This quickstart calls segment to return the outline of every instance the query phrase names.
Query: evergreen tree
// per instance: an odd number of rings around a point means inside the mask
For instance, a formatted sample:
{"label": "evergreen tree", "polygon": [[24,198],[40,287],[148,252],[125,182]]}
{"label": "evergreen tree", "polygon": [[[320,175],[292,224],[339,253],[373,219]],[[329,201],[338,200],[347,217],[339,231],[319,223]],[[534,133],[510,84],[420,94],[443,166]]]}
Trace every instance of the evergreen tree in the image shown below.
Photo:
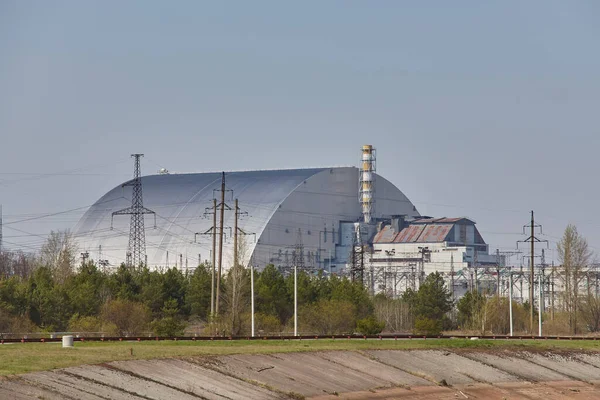
{"label": "evergreen tree", "polygon": [[256,307],[256,311],[264,314],[277,316],[284,324],[293,313],[293,298],[290,298],[285,286],[284,278],[274,265],[271,264],[266,266],[259,276],[255,283]]}
{"label": "evergreen tree", "polygon": [[421,333],[432,334],[439,334],[443,327],[443,323],[446,318],[446,314],[452,309],[451,293],[446,286],[442,276],[438,271],[429,275],[420,286],[418,291],[407,290],[404,295],[404,300],[408,302],[411,308],[411,312],[415,318],[415,330]]}
{"label": "evergreen tree", "polygon": [[187,287],[185,301],[186,307],[191,315],[197,316],[203,320],[207,320],[210,309],[211,279],[211,274],[205,265],[200,265],[189,278],[189,282]]}
{"label": "evergreen tree", "polygon": [[473,328],[475,323],[474,318],[480,313],[481,309],[485,306],[486,300],[485,296],[478,292],[474,291],[468,291],[457,303],[458,314],[457,315],[458,323],[461,328]]}

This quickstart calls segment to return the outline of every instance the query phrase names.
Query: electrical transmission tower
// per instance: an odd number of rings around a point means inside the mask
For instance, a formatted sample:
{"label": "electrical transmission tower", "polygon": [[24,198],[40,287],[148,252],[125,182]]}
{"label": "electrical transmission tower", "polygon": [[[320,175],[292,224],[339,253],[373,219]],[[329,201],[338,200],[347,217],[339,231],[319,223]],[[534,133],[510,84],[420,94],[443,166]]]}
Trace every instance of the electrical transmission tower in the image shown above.
{"label": "electrical transmission tower", "polygon": [[111,218],[111,229],[112,227],[112,220],[115,215],[131,215],[129,240],[127,254],[127,265],[130,267],[139,267],[141,263],[145,261],[146,257],[144,214],[153,214],[156,227],[156,213],[153,211],[143,206],[143,201],[141,175],[140,159],[144,154],[132,154],[131,156],[135,158],[134,167],[134,179],[123,185],[123,187],[128,186],[132,186],[132,206],[113,212]]}
{"label": "electrical transmission tower", "polygon": [[[350,259],[350,268],[351,280],[360,282],[362,285],[364,282],[364,268],[365,246],[363,245],[361,232],[359,224],[353,236],[353,242],[351,250]],[[385,281],[385,270],[384,272],[384,283]]]}
{"label": "electrical transmission tower", "polygon": [[298,270],[304,270],[304,246],[302,240],[302,235],[301,230],[302,229],[298,228],[297,238],[296,242],[292,256],[292,266],[298,268]]}
{"label": "electrical transmission tower", "polygon": [[[530,228],[530,235],[526,240],[517,241],[517,249],[519,243],[530,243],[531,247],[530,252],[530,266],[529,289],[530,324],[530,332],[533,333],[534,315],[534,295],[535,279],[534,275],[535,257],[535,243],[541,243],[545,242],[548,246],[548,240],[541,240],[535,236],[535,229],[538,228],[541,235],[542,233],[542,225],[535,224],[534,211],[531,211],[531,222],[523,227],[523,233],[526,234],[527,229]],[[542,307],[540,303],[540,313]]]}

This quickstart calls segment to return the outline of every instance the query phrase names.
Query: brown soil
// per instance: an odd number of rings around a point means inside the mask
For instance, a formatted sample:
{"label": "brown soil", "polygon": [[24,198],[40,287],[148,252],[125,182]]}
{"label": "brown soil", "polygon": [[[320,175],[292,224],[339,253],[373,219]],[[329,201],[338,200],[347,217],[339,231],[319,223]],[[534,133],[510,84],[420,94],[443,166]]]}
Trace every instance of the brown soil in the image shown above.
{"label": "brown soil", "polygon": [[580,382],[566,381],[556,381],[539,384],[534,384],[525,382],[513,383],[505,383],[492,385],[478,384],[452,387],[430,386],[407,388],[395,388],[365,391],[336,395],[316,396],[309,399],[314,400],[385,400],[398,399],[407,400],[411,399],[418,400],[446,400],[469,399],[495,399],[516,400],[520,399],[535,400],[564,400],[568,399],[585,400],[600,399],[600,390],[596,387]]}

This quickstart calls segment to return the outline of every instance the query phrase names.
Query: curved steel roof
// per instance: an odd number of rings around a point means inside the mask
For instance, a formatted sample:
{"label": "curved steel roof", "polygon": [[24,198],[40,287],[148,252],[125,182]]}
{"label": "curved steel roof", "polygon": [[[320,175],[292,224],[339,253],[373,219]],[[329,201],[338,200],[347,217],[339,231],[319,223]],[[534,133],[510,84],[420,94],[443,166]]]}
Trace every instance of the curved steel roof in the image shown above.
{"label": "curved steel roof", "polygon": [[[212,227],[212,214],[204,214],[212,211],[213,196],[220,201],[221,173],[193,173],[184,174],[155,175],[142,177],[144,206],[156,212],[156,228],[152,215],[147,215],[145,219],[146,235],[146,251],[149,266],[165,265],[165,256],[168,251],[169,264],[174,265],[181,255],[190,260],[190,265],[195,266],[200,253],[203,259],[209,259],[210,235],[198,235],[198,243],[194,243],[195,233],[204,233]],[[312,176],[330,168],[251,171],[226,173],[226,187],[239,199],[240,209],[248,213],[248,217],[240,218],[239,227],[245,231],[255,233],[258,237],[278,207],[296,187]],[[124,261],[127,250],[130,218],[126,216],[115,216],[111,230],[111,216],[113,212],[131,205],[131,186],[118,186],[111,190],[90,207],[76,226],[73,233],[80,248],[89,252],[92,259],[96,260],[100,257],[111,260],[111,266]],[[231,192],[226,192],[226,203],[233,208]],[[226,227],[233,227],[233,216],[225,220]],[[230,236],[231,228],[225,228],[225,235]]]}

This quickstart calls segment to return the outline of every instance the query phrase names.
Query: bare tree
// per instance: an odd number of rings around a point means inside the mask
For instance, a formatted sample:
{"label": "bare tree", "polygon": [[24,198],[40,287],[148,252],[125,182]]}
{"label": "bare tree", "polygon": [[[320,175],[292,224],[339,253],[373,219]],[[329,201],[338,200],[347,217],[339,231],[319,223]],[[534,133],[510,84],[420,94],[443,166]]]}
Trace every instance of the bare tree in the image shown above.
{"label": "bare tree", "polygon": [[583,300],[580,305],[583,320],[585,321],[588,328],[591,332],[596,332],[600,331],[600,298],[590,293]]}
{"label": "bare tree", "polygon": [[249,270],[244,266],[240,264],[239,260],[243,260],[246,258],[247,246],[246,241],[241,237],[238,241],[238,261],[228,272],[227,278],[225,282],[225,295],[224,302],[228,305],[229,313],[228,318],[230,326],[230,331],[231,335],[236,335],[240,334],[242,327],[241,315],[248,309],[250,274]]}
{"label": "bare tree", "polygon": [[565,309],[569,316],[569,325],[570,329],[574,334],[578,334],[578,314],[580,311],[580,301],[579,288],[582,280],[585,276],[584,270],[588,265],[592,256],[588,246],[587,240],[578,233],[577,228],[573,225],[568,225],[560,241],[557,246],[559,259],[562,264],[563,272],[562,277],[565,289],[563,294]]}
{"label": "bare tree", "polygon": [[51,231],[41,250],[41,256],[42,264],[50,267],[56,280],[62,283],[74,272],[76,264],[78,248],[69,230],[62,231]]}
{"label": "bare tree", "polygon": [[24,278],[28,278],[35,268],[36,264],[35,256],[33,254],[29,254],[18,251],[16,252],[0,252],[0,278],[4,277],[17,276]]}
{"label": "bare tree", "polygon": [[408,303],[401,299],[393,299],[382,296],[377,296],[374,301],[375,315],[378,320],[385,321],[386,331],[393,332],[409,332],[412,328],[414,321],[414,319],[410,312],[410,308]]}

